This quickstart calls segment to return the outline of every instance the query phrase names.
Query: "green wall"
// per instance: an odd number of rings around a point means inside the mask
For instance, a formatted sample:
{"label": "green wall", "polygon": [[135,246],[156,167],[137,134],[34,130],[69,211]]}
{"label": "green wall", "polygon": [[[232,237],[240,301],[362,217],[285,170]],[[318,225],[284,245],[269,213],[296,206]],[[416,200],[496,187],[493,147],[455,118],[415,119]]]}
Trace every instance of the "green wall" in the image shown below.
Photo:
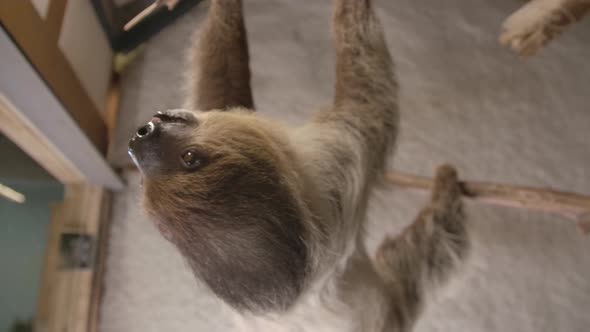
{"label": "green wall", "polygon": [[63,185],[52,181],[29,181],[0,179],[0,182],[26,195],[26,202],[22,204],[16,204],[0,198],[0,332],[9,331],[14,319],[31,319],[34,313],[43,257],[47,239],[47,230],[49,222],[49,203],[61,201],[63,196]]}

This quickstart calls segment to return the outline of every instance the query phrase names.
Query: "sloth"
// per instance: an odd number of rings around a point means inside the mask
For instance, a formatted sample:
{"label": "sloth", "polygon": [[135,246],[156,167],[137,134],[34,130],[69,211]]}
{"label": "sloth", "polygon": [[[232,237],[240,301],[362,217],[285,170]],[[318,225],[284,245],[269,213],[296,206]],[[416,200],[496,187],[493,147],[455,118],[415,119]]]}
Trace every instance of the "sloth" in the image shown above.
{"label": "sloth", "polygon": [[453,269],[467,254],[469,246],[457,172],[447,164],[438,169],[430,202],[419,214],[415,221],[399,234],[383,240],[375,257],[370,257],[363,241],[368,202],[374,188],[382,178],[398,132],[398,89],[392,60],[372,0],[334,0],[333,29],[336,63],[335,93],[330,107],[319,112],[304,127],[288,128],[257,115],[251,90],[248,47],[241,0],[212,0],[198,40],[192,48],[192,77],[187,109],[176,109],[157,112],[147,124],[139,128],[129,143],[129,153],[142,173],[142,204],[163,236],[178,249],[197,279],[228,306],[243,330],[264,331],[410,331],[421,311],[431,287],[447,279]]}

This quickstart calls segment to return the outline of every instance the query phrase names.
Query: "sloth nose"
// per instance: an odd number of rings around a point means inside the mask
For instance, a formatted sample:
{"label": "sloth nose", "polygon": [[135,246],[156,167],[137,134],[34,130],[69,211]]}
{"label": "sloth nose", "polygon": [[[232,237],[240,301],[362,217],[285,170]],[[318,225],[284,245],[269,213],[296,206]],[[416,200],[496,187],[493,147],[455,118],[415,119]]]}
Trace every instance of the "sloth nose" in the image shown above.
{"label": "sloth nose", "polygon": [[153,122],[150,122],[145,125],[139,128],[136,133],[135,136],[138,138],[146,138],[153,134],[155,130],[155,126]]}

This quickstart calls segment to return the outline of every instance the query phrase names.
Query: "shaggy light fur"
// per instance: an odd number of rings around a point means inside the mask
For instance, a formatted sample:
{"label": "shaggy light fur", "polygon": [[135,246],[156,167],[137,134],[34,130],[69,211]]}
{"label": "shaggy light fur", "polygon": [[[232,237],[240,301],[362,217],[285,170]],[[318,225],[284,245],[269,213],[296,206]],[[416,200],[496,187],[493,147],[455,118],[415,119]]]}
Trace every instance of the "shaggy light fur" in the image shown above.
{"label": "shaggy light fur", "polygon": [[[541,56],[524,65],[495,43],[499,23],[519,5],[512,0],[490,1],[439,1],[377,1],[390,46],[394,51],[402,83],[401,104],[402,120],[400,142],[394,167],[430,176],[434,165],[446,161],[459,165],[464,178],[550,186],[583,192],[589,191],[585,132],[588,122],[587,99],[583,93],[589,69],[581,65],[589,52],[584,42],[589,25],[584,23],[550,45]],[[545,215],[478,205],[470,210],[475,229],[474,256],[460,287],[429,306],[416,327],[416,331],[584,331],[590,323],[582,308],[588,308],[588,241],[565,220]],[[137,176],[133,173],[125,175],[132,187],[117,196],[102,322],[102,331],[232,331],[221,303],[196,285],[177,252],[164,241],[135,206]],[[260,114],[291,124],[303,123],[316,105],[330,98],[333,65],[328,30],[331,3],[322,1],[252,1],[245,2],[251,45],[256,103]],[[180,66],[182,53],[195,26],[203,17],[205,6],[201,6],[158,35],[125,75],[120,134],[126,140],[134,125],[144,122],[156,109],[176,107],[182,94],[177,88],[185,68]],[[425,197],[407,191],[381,194],[371,209],[368,244],[371,252],[385,234],[394,234],[412,219]],[[117,164],[127,163],[126,142],[114,146],[123,150]]]}
{"label": "shaggy light fur", "polygon": [[451,166],[444,166],[439,169],[431,203],[402,235],[386,239],[378,251],[378,258],[373,265],[362,244],[368,202],[375,184],[380,180],[397,135],[399,121],[397,91],[394,68],[383,34],[382,27],[373,10],[372,0],[335,0],[333,25],[336,54],[336,81],[333,106],[319,113],[313,121],[300,129],[286,130],[247,111],[253,107],[246,36],[240,0],[214,0],[193,59],[195,65],[193,109],[159,112],[131,138],[129,152],[144,177],[144,207],[154,218],[162,234],[178,248],[197,277],[234,310],[246,329],[276,328],[278,323],[285,331],[311,331],[318,327],[307,323],[332,314],[333,320],[326,321],[326,328],[343,331],[410,331],[422,310],[430,285],[447,278],[457,261],[467,256],[468,243],[456,172]]}

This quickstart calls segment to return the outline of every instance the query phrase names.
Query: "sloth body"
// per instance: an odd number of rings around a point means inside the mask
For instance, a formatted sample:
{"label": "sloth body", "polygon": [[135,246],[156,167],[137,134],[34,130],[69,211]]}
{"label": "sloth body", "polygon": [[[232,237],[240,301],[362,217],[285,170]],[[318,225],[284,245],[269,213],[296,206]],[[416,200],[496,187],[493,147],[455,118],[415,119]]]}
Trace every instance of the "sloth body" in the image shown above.
{"label": "sloth body", "polygon": [[393,72],[393,65],[371,0],[335,0],[333,24],[337,59],[335,96],[331,107],[318,113],[314,119],[301,128],[288,129],[256,115],[251,91],[247,41],[240,0],[213,0],[193,56],[195,74],[189,110],[170,110],[159,113],[130,140],[130,154],[143,174],[144,205],[162,234],[178,248],[197,278],[233,310],[243,331],[409,331],[418,316],[430,285],[445,279],[456,262],[465,256],[468,246],[456,172],[448,165],[439,169],[431,202],[401,235],[384,240],[374,261],[369,258],[363,244],[363,230],[371,190],[383,172],[398,131],[397,85]]}

